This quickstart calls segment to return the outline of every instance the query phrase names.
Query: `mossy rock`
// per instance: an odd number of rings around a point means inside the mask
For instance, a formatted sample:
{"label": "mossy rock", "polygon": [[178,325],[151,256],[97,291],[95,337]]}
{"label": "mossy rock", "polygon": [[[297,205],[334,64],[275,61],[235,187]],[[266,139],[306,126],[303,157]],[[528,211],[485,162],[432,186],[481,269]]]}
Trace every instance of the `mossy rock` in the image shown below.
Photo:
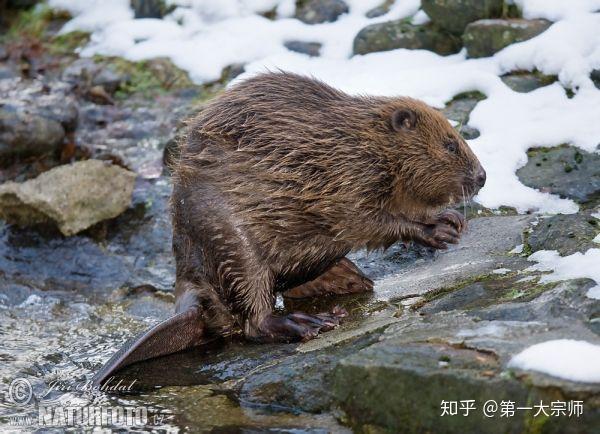
{"label": "mossy rock", "polygon": [[336,21],[340,15],[344,14],[349,12],[349,6],[342,0],[300,0],[296,2],[296,18],[307,24],[317,24]]}
{"label": "mossy rock", "polygon": [[522,19],[484,19],[468,24],[462,38],[469,57],[475,58],[491,56],[511,44],[524,41],[532,38],[540,34],[552,25],[552,22],[542,19],[528,20]]}
{"label": "mossy rock", "polygon": [[372,52],[386,51],[400,48],[411,49],[423,49],[432,51],[442,55],[446,55],[455,53],[459,51],[461,47],[460,39],[453,36],[442,30],[438,27],[430,23],[423,25],[412,25],[404,19],[386,22],[373,24],[362,29],[355,38],[353,46],[354,54],[366,54]]}
{"label": "mossy rock", "polygon": [[91,36],[90,33],[82,31],[72,31],[72,32],[56,35],[49,40],[49,49],[52,54],[72,54],[79,48],[85,46],[89,41]]}
{"label": "mossy rock", "polygon": [[517,71],[501,76],[501,79],[508,87],[517,92],[524,93],[530,92],[536,89],[552,84],[558,80],[557,76],[553,75],[547,75],[543,74],[538,71],[531,72],[525,71]]}
{"label": "mossy rock", "polygon": [[365,14],[367,18],[375,18],[384,15],[389,12],[391,8],[395,2],[395,0],[384,0],[381,4],[371,9]]}
{"label": "mossy rock", "polygon": [[423,9],[431,19],[435,23],[444,29],[456,35],[461,35],[468,24],[479,19],[490,18],[496,18],[502,16],[504,9],[503,0],[422,0],[421,4]]}
{"label": "mossy rock", "polygon": [[129,61],[118,57],[108,57],[96,56],[95,61],[113,69],[118,73],[127,77],[127,80],[120,85],[115,94],[116,98],[125,98],[131,94],[140,94],[144,96],[150,97],[162,92],[194,87],[195,86],[186,72],[177,67],[167,58],[158,58],[136,62]]}

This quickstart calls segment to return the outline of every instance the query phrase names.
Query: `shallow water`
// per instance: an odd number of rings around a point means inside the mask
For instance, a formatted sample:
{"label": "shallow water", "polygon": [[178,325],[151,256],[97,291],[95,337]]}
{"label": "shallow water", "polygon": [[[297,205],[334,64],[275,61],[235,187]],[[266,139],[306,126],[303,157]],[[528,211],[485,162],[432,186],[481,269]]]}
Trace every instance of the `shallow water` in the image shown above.
{"label": "shallow water", "polygon": [[[172,293],[174,270],[170,246],[171,232],[168,209],[171,186],[167,177],[152,181],[140,181],[135,189],[132,208],[114,221],[95,227],[81,235],[65,238],[51,228],[19,229],[0,224],[0,379],[3,395],[0,404],[0,425],[11,430],[46,430],[48,426],[39,426],[39,409],[50,405],[143,407],[147,413],[145,424],[134,427],[140,431],[179,431],[198,430],[220,432],[341,432],[346,431],[331,414],[302,414],[296,408],[257,404],[240,392],[245,378],[297,354],[297,345],[255,345],[237,342],[223,342],[202,351],[196,350],[135,365],[123,372],[121,388],[134,382],[127,393],[107,393],[89,390],[91,377],[128,339],[171,314],[174,300]],[[355,254],[351,257],[367,274],[376,280],[376,292],[371,294],[306,301],[279,301],[278,309],[318,312],[327,311],[337,304],[342,305],[352,314],[341,329],[352,332],[366,317],[389,305],[377,291],[377,280],[398,272],[407,264],[431,257],[431,252],[408,250],[402,246],[394,246],[385,253]],[[11,402],[10,386],[14,379],[24,379],[31,385],[32,399],[26,406]],[[328,337],[317,340],[316,347],[329,341]]]}
{"label": "shallow water", "polygon": [[[144,431],[162,429],[172,432],[189,428],[215,431],[232,432],[248,429],[274,429],[295,432],[326,432],[343,430],[331,416],[316,416],[249,406],[240,401],[235,391],[235,381],[246,372],[264,363],[266,357],[282,356],[295,351],[291,345],[271,346],[248,345],[234,342],[222,344],[207,351],[192,351],[137,365],[125,372],[124,382],[130,390],[125,393],[104,393],[90,389],[89,381],[96,370],[128,337],[148,327],[150,315],[163,316],[171,310],[170,303],[158,300],[153,296],[142,296],[135,303],[139,309],[146,304],[144,316],[137,316],[130,311],[131,301],[90,305],[80,294],[51,291],[40,295],[34,294],[12,306],[5,304],[0,308],[0,334],[2,342],[0,376],[2,383],[7,387],[16,378],[27,380],[31,386],[34,396],[27,405],[19,406],[9,401],[10,397],[7,390],[0,404],[0,422],[6,429],[27,431],[45,428],[38,426],[13,426],[18,423],[39,422],[39,406],[109,406],[142,407],[147,411],[146,424],[134,428]],[[117,387],[108,383],[106,389]]]}

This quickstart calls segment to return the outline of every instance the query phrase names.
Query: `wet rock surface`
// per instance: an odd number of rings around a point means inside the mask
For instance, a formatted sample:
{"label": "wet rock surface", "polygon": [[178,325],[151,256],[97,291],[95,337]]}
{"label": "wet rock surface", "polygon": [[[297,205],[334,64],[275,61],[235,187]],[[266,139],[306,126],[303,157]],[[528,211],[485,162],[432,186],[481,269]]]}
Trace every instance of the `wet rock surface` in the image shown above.
{"label": "wet rock surface", "polygon": [[[560,396],[576,396],[586,402],[597,402],[599,385],[574,383],[550,377],[507,369],[507,363],[513,355],[530,345],[566,335],[598,344],[600,337],[586,326],[594,314],[591,300],[585,298],[585,290],[594,283],[585,280],[560,284],[532,301],[491,306],[483,310],[457,310],[423,315],[407,315],[400,318],[399,322],[387,328],[378,342],[341,361],[337,366],[334,375],[335,400],[358,429],[373,425],[388,432],[422,432],[427,430],[453,432],[473,431],[482,432],[523,432],[534,422],[532,413],[520,412],[512,418],[500,419],[497,407],[490,417],[485,417],[481,406],[489,400],[499,403],[504,400],[516,402],[519,407],[542,400],[548,403]],[[600,412],[595,404],[591,404],[592,409],[575,423],[567,418],[555,418],[546,425],[543,432],[580,432],[590,428],[600,420]],[[441,400],[463,400],[466,395],[475,402],[475,410],[459,419],[427,416],[439,409]],[[507,312],[497,313],[506,309],[527,312],[516,319]],[[573,308],[574,299],[584,304],[584,309]],[[548,316],[548,310],[558,313],[555,317]],[[489,315],[496,310],[497,316]]]}
{"label": "wet rock surface", "polygon": [[101,221],[116,217],[128,208],[130,203],[136,175],[132,172],[100,160],[88,160],[68,165],[64,165],[53,169],[32,180],[21,183],[8,182],[0,185],[0,218],[19,226],[27,226],[50,222],[56,224],[62,233],[67,236],[80,232]]}
{"label": "wet rock surface", "polygon": [[553,148],[535,148],[528,151],[528,160],[526,165],[517,171],[518,177],[525,185],[568,198],[581,203],[596,202],[600,196],[600,155],[596,153],[591,153],[569,146],[561,146]]}
{"label": "wet rock surface", "polygon": [[541,19],[534,20],[514,19],[484,19],[468,24],[462,37],[465,46],[469,57],[477,58],[490,56],[511,44],[524,41],[532,38],[543,32],[551,26],[552,22]]}
{"label": "wet rock surface", "polygon": [[360,31],[355,38],[353,48],[354,54],[366,54],[371,52],[386,51],[400,48],[411,49],[423,49],[430,50],[442,55],[446,55],[458,52],[461,47],[460,40],[449,34],[430,24],[420,25],[414,25],[409,23],[404,20],[396,20],[387,22],[369,25]]}
{"label": "wet rock surface", "polygon": [[441,27],[457,35],[461,35],[468,24],[479,19],[500,17],[503,9],[503,0],[423,0],[421,3],[423,9],[432,20]]}
{"label": "wet rock surface", "polygon": [[17,78],[11,77],[0,81],[0,163],[8,157],[38,155],[59,150],[68,133],[74,131],[77,125],[78,115],[76,103],[73,97],[69,95],[70,87],[64,83],[58,82],[45,83],[38,81],[31,83],[25,82]]}
{"label": "wet rock surface", "polygon": [[296,18],[308,24],[317,24],[327,22],[332,22],[337,20],[339,16],[349,11],[348,5],[342,0],[304,0],[297,2]]}

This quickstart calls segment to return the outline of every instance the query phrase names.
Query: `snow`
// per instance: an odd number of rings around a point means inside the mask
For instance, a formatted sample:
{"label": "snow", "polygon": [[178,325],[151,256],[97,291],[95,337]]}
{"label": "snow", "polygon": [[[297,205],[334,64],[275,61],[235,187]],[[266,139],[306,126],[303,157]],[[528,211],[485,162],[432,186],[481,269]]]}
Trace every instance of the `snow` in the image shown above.
{"label": "snow", "polygon": [[[380,0],[349,0],[350,13],[344,14],[332,23],[307,25],[292,17],[295,9],[293,0],[169,0],[177,8],[164,19],[133,19],[128,0],[49,0],[50,5],[69,10],[75,17],[65,25],[63,32],[79,29],[93,32],[91,43],[80,52],[84,57],[98,54],[122,56],[134,61],[160,56],[167,56],[199,83],[218,79],[223,68],[234,63],[245,63],[246,71],[239,80],[269,69],[281,69],[311,75],[352,94],[406,95],[422,99],[438,108],[461,92],[480,91],[488,97],[471,112],[469,124],[482,134],[469,143],[487,171],[488,181],[475,200],[489,208],[497,208],[502,205],[515,207],[519,212],[575,213],[579,207],[572,201],[527,187],[520,182],[514,172],[527,163],[526,149],[535,146],[552,146],[568,143],[594,153],[600,137],[600,94],[589,78],[590,71],[600,66],[600,14],[590,13],[600,9],[600,0],[515,0],[527,18],[545,18],[557,21],[545,32],[531,40],[509,46],[492,57],[480,59],[467,59],[465,52],[445,57],[423,50],[398,50],[352,56],[352,42],[359,30],[370,24],[409,17],[415,22],[425,22],[428,18],[420,9],[420,0],[397,0],[386,15],[371,19],[366,18],[365,12],[380,4]],[[500,80],[499,75],[516,69],[539,70],[546,74],[557,74],[560,82],[526,93],[515,93]],[[321,58],[313,58],[286,50],[283,43],[291,39],[323,43]],[[270,20],[258,14],[275,8],[278,19]],[[565,88],[572,88],[576,96],[568,98]]]}
{"label": "snow", "polygon": [[511,254],[520,254],[522,253],[524,248],[524,244],[520,244],[516,246],[510,251],[508,252]]}
{"label": "snow", "polygon": [[577,382],[596,383],[600,382],[600,346],[584,341],[565,339],[558,339],[536,344],[531,346],[512,358],[508,364],[508,368],[536,371],[560,378]]}
{"label": "snow", "polygon": [[596,248],[592,248],[583,253],[577,252],[568,256],[561,257],[557,251],[541,250],[534,253],[527,258],[538,263],[528,268],[527,271],[552,271],[552,273],[543,275],[539,282],[543,283],[580,278],[588,278],[594,280],[597,285],[589,289],[585,296],[595,299],[600,299],[600,249]]}
{"label": "snow", "polygon": [[507,268],[499,268],[494,270],[493,269],[492,273],[501,275],[506,274],[510,272],[511,272],[511,270]]}
{"label": "snow", "polygon": [[544,18],[552,21],[556,21],[583,12],[591,12],[598,11],[600,7],[600,1],[596,0],[515,0],[513,3],[517,4],[523,12],[524,18]]}

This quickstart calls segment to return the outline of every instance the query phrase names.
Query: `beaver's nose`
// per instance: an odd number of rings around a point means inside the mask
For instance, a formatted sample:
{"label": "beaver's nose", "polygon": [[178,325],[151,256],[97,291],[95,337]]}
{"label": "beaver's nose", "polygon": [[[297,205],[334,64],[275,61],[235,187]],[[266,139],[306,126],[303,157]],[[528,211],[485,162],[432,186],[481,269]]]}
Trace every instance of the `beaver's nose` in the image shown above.
{"label": "beaver's nose", "polygon": [[480,166],[476,173],[475,177],[475,181],[477,185],[477,186],[482,187],[485,185],[486,179],[486,173],[484,169]]}

